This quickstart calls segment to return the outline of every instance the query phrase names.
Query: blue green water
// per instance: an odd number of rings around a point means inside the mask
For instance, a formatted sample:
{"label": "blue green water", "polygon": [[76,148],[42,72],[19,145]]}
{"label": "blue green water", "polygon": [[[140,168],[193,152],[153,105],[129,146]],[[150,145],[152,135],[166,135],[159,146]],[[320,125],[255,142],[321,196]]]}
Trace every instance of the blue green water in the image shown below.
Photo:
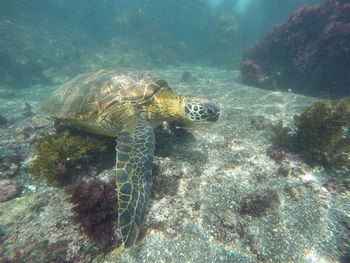
{"label": "blue green water", "polygon": [[[1,46],[0,75],[3,83],[21,87],[35,83],[52,83],[56,77],[70,77],[89,70],[83,67],[83,59],[104,51],[112,58],[94,62],[100,68],[115,66],[134,66],[127,56],[116,61],[113,57],[113,48],[119,46],[126,55],[138,51],[138,57],[135,66],[148,68],[152,65],[172,65],[176,63],[198,63],[233,69],[238,69],[242,51],[266,34],[274,24],[281,22],[289,16],[292,11],[307,4],[321,3],[323,1],[285,1],[281,2],[249,0],[241,1],[218,1],[196,0],[165,1],[159,0],[141,1],[137,0],[129,1],[64,1],[26,1],[17,0],[9,2],[2,0],[1,17]],[[73,65],[77,68],[65,73],[63,67],[71,67]],[[57,71],[53,77],[49,69]]]}
{"label": "blue green water", "polygon": [[[346,68],[350,59],[349,52],[341,38],[350,34],[350,9],[345,0],[328,0],[343,5],[336,19],[320,30],[315,23],[290,27],[285,33],[285,43],[296,43],[289,53],[302,54],[316,48],[314,44],[303,46],[306,31],[324,43],[338,43],[338,53],[328,50],[334,57],[326,56],[327,47],[322,47],[323,67],[308,60],[309,56],[297,56],[292,62],[302,71],[304,63],[315,70],[308,72],[307,78],[312,83],[318,83],[316,87],[303,80],[300,87],[289,86],[294,80],[285,76],[299,73],[279,69],[289,52],[278,55],[280,50],[275,47],[249,58],[246,51],[258,41],[262,41],[277,25],[286,21],[297,8],[326,3],[320,0],[75,0],[0,0],[0,262],[35,263],[58,262],[128,262],[132,263],[171,262],[298,262],[317,263],[348,262],[350,250],[350,197],[349,166],[339,171],[329,171],[304,159],[301,154],[273,148],[271,125],[283,120],[286,125],[292,125],[295,114],[300,114],[304,107],[324,98],[341,97],[350,94],[349,89],[333,90],[340,82],[345,88],[349,79],[340,77],[332,88],[317,90],[320,75],[335,75],[337,60],[340,68]],[[113,236],[104,247],[89,236],[84,228],[72,219],[72,207],[65,189],[70,185],[96,179],[106,182],[115,177],[115,138],[105,139],[108,151],[99,155],[84,156],[70,168],[66,157],[56,168],[64,175],[71,168],[71,178],[63,184],[50,184],[28,172],[37,158],[36,147],[42,133],[60,134],[64,128],[53,124],[52,118],[40,110],[40,105],[59,87],[77,75],[102,69],[119,67],[149,70],[161,76],[176,93],[208,97],[221,109],[219,121],[213,125],[181,128],[174,122],[155,129],[155,154],[153,164],[153,189],[137,242],[131,248],[117,252],[119,230],[116,219],[112,235],[96,234],[101,238]],[[240,70],[243,57],[254,67],[256,61],[263,74],[251,77],[257,82],[245,82]],[[349,136],[349,122],[344,127],[344,138]],[[100,218],[100,211],[96,208],[98,212],[89,219]],[[269,66],[272,72],[263,72],[263,68]]]}

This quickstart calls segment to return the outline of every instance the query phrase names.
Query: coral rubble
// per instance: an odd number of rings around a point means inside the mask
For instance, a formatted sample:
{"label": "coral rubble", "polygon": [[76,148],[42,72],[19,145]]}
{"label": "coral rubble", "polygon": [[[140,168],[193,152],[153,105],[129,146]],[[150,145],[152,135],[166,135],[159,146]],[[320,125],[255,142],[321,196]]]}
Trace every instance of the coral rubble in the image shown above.
{"label": "coral rubble", "polygon": [[270,33],[262,40],[246,51],[241,62],[241,73],[243,82],[250,85],[255,85],[266,88],[273,88],[277,86],[287,87],[295,91],[318,96],[328,96],[337,97],[350,95],[349,85],[350,81],[350,4],[339,0],[328,0],[324,5],[306,6],[295,11],[284,23],[276,25]]}

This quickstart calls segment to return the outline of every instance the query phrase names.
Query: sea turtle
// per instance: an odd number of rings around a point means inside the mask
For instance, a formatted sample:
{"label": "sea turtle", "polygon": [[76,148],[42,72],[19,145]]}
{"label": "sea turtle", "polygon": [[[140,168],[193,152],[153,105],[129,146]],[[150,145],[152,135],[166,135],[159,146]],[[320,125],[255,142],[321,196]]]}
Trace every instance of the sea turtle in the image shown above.
{"label": "sea turtle", "polygon": [[173,121],[180,125],[185,125],[207,123],[212,123],[218,120],[220,113],[219,106],[210,100],[194,96],[186,96],[173,93],[170,87],[165,80],[150,71],[130,69],[106,69],[80,75],[58,88],[42,106],[42,110],[66,125],[77,128],[96,134],[116,137],[116,178],[118,197],[118,225],[121,230],[122,240],[121,248],[129,248],[134,244],[138,236],[141,222],[145,212],[145,207],[150,196],[152,180],[152,166],[154,154],[155,140],[153,129],[165,121]]}

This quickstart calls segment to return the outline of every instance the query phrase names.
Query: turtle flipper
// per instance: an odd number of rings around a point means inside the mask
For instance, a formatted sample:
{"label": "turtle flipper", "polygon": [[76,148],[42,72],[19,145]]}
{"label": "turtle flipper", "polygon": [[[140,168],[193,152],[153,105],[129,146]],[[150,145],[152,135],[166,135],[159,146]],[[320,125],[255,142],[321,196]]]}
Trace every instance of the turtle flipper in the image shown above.
{"label": "turtle flipper", "polygon": [[146,120],[138,119],[135,123],[132,128],[127,128],[123,130],[117,135],[116,158],[116,179],[118,190],[118,222],[122,235],[124,248],[131,247],[135,242],[138,236],[141,223],[145,213],[145,209],[151,193],[152,177],[152,171],[155,143],[154,133],[153,129]]}

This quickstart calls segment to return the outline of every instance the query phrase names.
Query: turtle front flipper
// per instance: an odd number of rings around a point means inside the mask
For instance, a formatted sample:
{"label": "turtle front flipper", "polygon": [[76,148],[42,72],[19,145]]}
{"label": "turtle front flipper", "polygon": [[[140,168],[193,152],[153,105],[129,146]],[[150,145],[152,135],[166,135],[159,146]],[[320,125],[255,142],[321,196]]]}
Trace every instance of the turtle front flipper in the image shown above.
{"label": "turtle front flipper", "polygon": [[138,236],[140,227],[151,192],[152,178],[152,169],[154,153],[155,143],[154,133],[153,129],[145,119],[137,119],[131,127],[127,127],[117,135],[116,158],[116,179],[118,190],[118,223],[121,230],[123,241],[123,247],[126,248],[133,246]]}

